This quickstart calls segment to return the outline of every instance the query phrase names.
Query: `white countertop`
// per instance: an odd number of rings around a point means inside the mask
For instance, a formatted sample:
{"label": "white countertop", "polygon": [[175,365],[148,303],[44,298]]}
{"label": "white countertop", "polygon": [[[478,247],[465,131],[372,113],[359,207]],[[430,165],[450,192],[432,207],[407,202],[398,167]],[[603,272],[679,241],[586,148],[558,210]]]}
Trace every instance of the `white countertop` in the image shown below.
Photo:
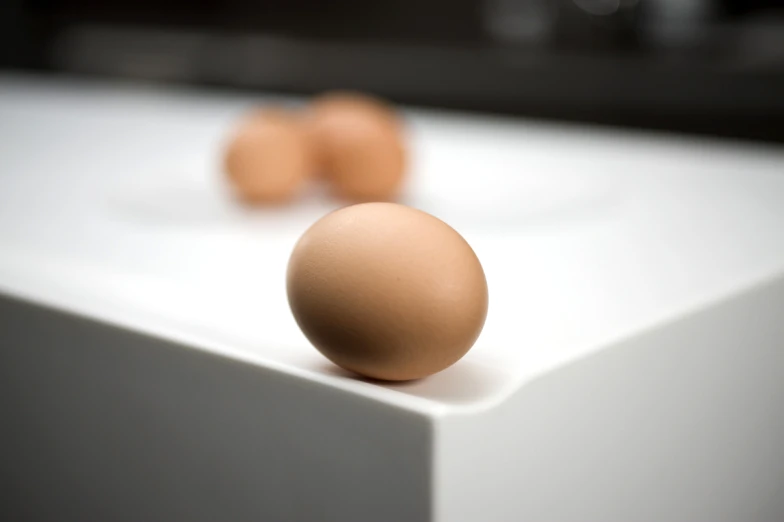
{"label": "white countertop", "polygon": [[285,292],[285,268],[293,242],[312,222],[339,204],[315,193],[286,209],[253,211],[239,207],[228,196],[218,167],[222,142],[237,117],[252,104],[272,99],[232,96],[209,91],[169,90],[8,75],[0,77],[0,290],[207,350],[329,383],[397,405],[430,413],[485,407],[499,401],[531,379],[620,339],[715,301],[735,291],[784,273],[784,148],[572,126],[547,125],[520,119],[487,118],[432,111],[406,111],[414,159],[406,201],[446,220],[467,237],[483,263],[490,287],[490,310],[485,330],[474,348],[461,362],[440,374],[418,382],[382,386],[346,377],[310,347],[289,313]]}

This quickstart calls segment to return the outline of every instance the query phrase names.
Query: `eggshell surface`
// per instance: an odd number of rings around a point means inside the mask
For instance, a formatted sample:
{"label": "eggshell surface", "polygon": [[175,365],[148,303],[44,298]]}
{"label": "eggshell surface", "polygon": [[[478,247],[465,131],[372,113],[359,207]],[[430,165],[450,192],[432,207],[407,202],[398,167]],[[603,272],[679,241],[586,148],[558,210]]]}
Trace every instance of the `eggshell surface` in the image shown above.
{"label": "eggshell surface", "polygon": [[285,112],[277,110],[261,110],[253,113],[244,119],[232,137],[226,149],[224,160],[225,171],[236,195],[242,200],[248,203],[282,203],[291,199],[299,193],[314,168],[310,144],[298,119]]}
{"label": "eggshell surface", "polygon": [[488,309],[488,289],[481,264],[471,247],[458,232],[440,220],[424,212],[397,204],[376,202],[356,205],[338,210],[322,218],[303,234],[293,251],[288,266],[287,289],[290,308],[303,333],[318,350],[337,365],[367,377],[385,380],[407,380],[421,378],[445,369],[460,359],[472,346],[482,330]]}
{"label": "eggshell surface", "polygon": [[399,194],[403,183],[407,160],[404,130],[402,123],[392,108],[384,102],[364,95],[348,93],[336,93],[317,98],[306,112],[304,120],[318,163],[319,172],[331,183],[334,192],[337,196],[354,201],[385,201],[393,199]]}

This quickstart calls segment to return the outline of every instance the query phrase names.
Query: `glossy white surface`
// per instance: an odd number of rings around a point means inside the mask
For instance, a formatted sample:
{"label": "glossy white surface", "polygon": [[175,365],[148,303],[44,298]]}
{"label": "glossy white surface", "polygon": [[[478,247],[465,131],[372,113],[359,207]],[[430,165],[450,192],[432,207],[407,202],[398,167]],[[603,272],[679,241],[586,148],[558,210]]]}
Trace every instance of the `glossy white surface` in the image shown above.
{"label": "glossy white surface", "polygon": [[10,76],[0,80],[0,290],[343,388],[429,414],[484,408],[504,400],[528,380],[629,336],[784,271],[784,153],[779,149],[688,138],[662,138],[633,133],[537,124],[519,120],[455,116],[436,112],[408,112],[414,160],[406,201],[443,218],[465,235],[483,261],[491,292],[490,312],[483,336],[462,362],[436,376],[416,383],[382,386],[346,378],[309,346],[289,314],[284,291],[285,266],[292,244],[308,225],[338,204],[314,193],[301,203],[283,210],[248,211],[235,205],[224,190],[218,166],[221,143],[237,116],[258,99],[69,82],[55,83]]}
{"label": "glossy white surface", "polygon": [[[221,140],[252,99],[191,91],[173,91],[0,76],[0,291],[44,306],[32,306],[0,294],[0,416],[4,422],[0,480],[12,493],[0,509],[7,520],[303,520],[465,522],[675,521],[764,522],[784,519],[784,412],[784,155],[780,148],[424,112],[408,112],[415,161],[406,200],[445,219],[468,237],[484,264],[492,294],[487,326],[476,347],[453,368],[418,382],[389,385],[365,382],[340,372],[309,346],[288,313],[283,282],[288,253],[308,225],[338,204],[316,193],[288,209],[251,211],[236,206],[224,191],[218,167]],[[48,307],[86,316],[84,321]]]}

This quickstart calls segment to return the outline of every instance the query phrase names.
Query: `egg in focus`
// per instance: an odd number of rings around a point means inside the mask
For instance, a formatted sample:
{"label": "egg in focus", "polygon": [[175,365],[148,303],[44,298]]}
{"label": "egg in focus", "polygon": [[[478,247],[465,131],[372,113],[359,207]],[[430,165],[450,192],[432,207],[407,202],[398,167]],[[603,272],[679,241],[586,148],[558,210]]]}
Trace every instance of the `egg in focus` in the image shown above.
{"label": "egg in focus", "polygon": [[422,378],[447,368],[463,357],[474,344],[484,325],[488,307],[488,290],[484,271],[474,251],[461,235],[444,222],[424,212],[398,204],[377,202],[349,206],[326,215],[305,232],[293,250],[287,270],[287,292],[291,310],[301,330],[315,348],[337,365],[361,375],[377,379],[396,381]]}

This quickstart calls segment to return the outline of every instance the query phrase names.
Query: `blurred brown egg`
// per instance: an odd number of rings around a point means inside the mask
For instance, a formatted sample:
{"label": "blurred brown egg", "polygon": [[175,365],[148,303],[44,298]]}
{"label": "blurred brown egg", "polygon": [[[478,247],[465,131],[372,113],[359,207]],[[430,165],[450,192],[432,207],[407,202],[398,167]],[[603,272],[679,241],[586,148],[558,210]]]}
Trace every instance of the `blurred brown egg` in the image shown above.
{"label": "blurred brown egg", "polygon": [[353,205],[328,214],[306,231],[293,250],[287,271],[287,293],[292,312],[303,333],[320,352],[337,365],[362,375],[383,380],[408,380],[424,377],[442,370],[459,360],[472,346],[483,328],[488,308],[488,290],[484,272],[477,256],[462,236],[444,222],[426,213],[398,204],[377,202]]}
{"label": "blurred brown egg", "polygon": [[400,192],[407,163],[404,128],[395,111],[385,102],[365,95],[352,93],[333,93],[316,98],[306,111],[304,121],[316,155],[317,167],[321,175],[329,181],[336,196],[355,201],[382,201],[394,199]]}
{"label": "blurred brown egg", "polygon": [[286,202],[298,194],[313,171],[314,164],[309,142],[299,119],[285,111],[262,109],[254,112],[243,120],[231,138],[225,151],[224,164],[226,173],[237,196],[242,200],[249,203],[265,203],[276,204]]}

